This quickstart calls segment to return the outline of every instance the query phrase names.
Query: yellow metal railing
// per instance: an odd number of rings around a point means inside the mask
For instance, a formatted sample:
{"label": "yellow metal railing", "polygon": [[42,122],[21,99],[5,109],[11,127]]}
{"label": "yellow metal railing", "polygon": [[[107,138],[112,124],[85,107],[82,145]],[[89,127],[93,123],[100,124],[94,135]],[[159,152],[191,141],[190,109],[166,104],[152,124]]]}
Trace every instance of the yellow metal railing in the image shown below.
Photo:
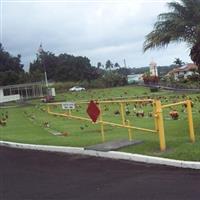
{"label": "yellow metal railing", "polygon": [[161,106],[161,108],[167,108],[172,106],[185,105],[187,108],[188,122],[189,130],[189,134],[190,140],[193,144],[195,141],[195,137],[194,130],[193,121],[192,112],[192,108],[191,104],[192,104],[191,100],[187,100],[185,101],[179,102],[171,104]]}
{"label": "yellow metal railing", "polygon": [[[109,125],[117,127],[127,128],[128,132],[128,137],[130,141],[133,139],[133,135],[132,130],[137,130],[154,133],[157,133],[159,137],[160,145],[160,150],[165,152],[166,148],[165,135],[164,128],[163,113],[163,109],[168,107],[182,105],[187,105],[187,109],[189,126],[189,132],[190,140],[195,143],[195,138],[193,124],[192,116],[191,101],[189,100],[184,101],[176,103],[165,105],[161,105],[161,104],[160,100],[146,99],[141,99],[139,100],[120,100],[102,101],[98,101],[98,108],[100,109],[100,113],[99,120],[94,124],[100,124],[101,130],[102,141],[104,142],[105,140],[105,134],[104,125]],[[150,129],[133,126],[131,125],[129,120],[125,120],[125,104],[127,103],[151,103],[153,106],[153,115],[154,119],[155,129]],[[120,109],[121,119],[122,123],[116,123],[112,122],[104,121],[103,116],[102,105],[105,104],[114,104],[112,103],[116,103],[120,105]],[[55,105],[60,105],[63,103],[61,102],[57,103],[51,103],[47,104],[48,108],[47,109],[48,113],[53,115],[67,117],[72,119],[76,119],[86,121],[93,122],[90,118],[79,116],[72,115],[72,114],[71,110],[68,110],[68,113],[61,113],[53,112],[50,110],[50,106]],[[87,104],[90,102],[76,102],[75,105],[82,104]]]}

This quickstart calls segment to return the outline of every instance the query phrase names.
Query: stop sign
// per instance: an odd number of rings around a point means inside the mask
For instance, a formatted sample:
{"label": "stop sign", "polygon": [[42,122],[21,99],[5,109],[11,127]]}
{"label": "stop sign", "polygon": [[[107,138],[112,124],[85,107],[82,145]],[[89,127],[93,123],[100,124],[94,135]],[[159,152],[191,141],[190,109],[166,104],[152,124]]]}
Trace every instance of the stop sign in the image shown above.
{"label": "stop sign", "polygon": [[100,114],[100,110],[97,105],[94,101],[90,101],[90,103],[88,105],[87,112],[90,117],[94,123],[95,122],[96,122]]}

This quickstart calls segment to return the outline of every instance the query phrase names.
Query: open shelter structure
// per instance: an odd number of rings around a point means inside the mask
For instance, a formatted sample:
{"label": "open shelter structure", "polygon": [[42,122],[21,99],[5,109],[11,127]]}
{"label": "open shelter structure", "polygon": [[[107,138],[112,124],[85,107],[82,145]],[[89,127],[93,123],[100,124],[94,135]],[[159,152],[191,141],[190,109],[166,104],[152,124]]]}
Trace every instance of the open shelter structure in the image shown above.
{"label": "open shelter structure", "polygon": [[35,83],[31,83],[21,84],[14,85],[0,86],[0,103],[2,103],[12,101],[28,99],[42,97],[45,95],[46,91],[45,86],[43,82],[39,82]]}

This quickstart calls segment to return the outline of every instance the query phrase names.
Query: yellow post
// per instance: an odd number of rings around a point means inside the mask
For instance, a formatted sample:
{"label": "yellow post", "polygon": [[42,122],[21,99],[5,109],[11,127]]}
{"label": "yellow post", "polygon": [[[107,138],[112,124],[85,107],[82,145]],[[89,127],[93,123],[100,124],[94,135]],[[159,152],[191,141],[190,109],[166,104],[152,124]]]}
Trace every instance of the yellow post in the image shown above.
{"label": "yellow post", "polygon": [[153,113],[155,128],[155,129],[158,133],[158,120],[156,119],[159,119],[155,116],[156,114],[156,104],[155,100],[151,103],[153,103]]}
{"label": "yellow post", "polygon": [[71,116],[71,109],[69,109],[68,112],[69,116]]}
{"label": "yellow post", "polygon": [[187,102],[187,109],[188,117],[189,129],[189,133],[191,142],[195,142],[195,137],[193,123],[192,113],[191,102],[190,100],[185,101]]}
{"label": "yellow post", "polygon": [[121,115],[122,120],[122,124],[125,125],[125,114],[124,109],[124,105],[121,101],[120,105]]}
{"label": "yellow post", "polygon": [[165,136],[164,131],[163,116],[161,104],[160,100],[156,100],[155,102],[156,108],[156,114],[158,125],[158,129],[160,144],[160,149],[161,151],[165,151],[166,149]]}
{"label": "yellow post", "polygon": [[98,106],[100,110],[100,118],[101,130],[102,142],[106,141],[105,140],[104,128],[103,119],[102,115],[103,115],[100,104],[98,105],[100,106]]}
{"label": "yellow post", "polygon": [[50,110],[50,107],[48,105],[47,107],[47,111],[49,114]]}
{"label": "yellow post", "polygon": [[[129,141],[132,141],[132,135],[131,128],[128,128],[128,131]],[[130,122],[131,121],[127,120],[128,126],[130,126]]]}

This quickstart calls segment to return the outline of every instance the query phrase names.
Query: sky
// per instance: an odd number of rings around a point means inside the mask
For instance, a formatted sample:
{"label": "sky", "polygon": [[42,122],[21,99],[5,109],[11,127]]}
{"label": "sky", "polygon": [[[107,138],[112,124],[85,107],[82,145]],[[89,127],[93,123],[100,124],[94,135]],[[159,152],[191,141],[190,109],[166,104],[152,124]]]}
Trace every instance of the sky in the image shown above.
{"label": "sky", "polygon": [[148,66],[153,59],[159,66],[172,64],[176,57],[185,62],[191,62],[189,55],[189,48],[183,43],[170,44],[167,48],[151,50],[143,53],[143,45],[146,35],[152,30],[157,18],[158,14],[169,11],[167,5],[168,0],[56,0],[0,0],[0,41],[3,45],[4,49],[14,55],[21,54],[22,63],[27,71],[29,67],[29,63],[35,59],[40,43],[42,43],[43,49],[54,53],[57,55],[61,53],[72,54],[76,56],[85,56],[89,58],[92,65],[96,66],[98,61],[104,64],[109,59],[114,63],[118,62],[123,67],[125,58],[127,67],[141,67]]}

